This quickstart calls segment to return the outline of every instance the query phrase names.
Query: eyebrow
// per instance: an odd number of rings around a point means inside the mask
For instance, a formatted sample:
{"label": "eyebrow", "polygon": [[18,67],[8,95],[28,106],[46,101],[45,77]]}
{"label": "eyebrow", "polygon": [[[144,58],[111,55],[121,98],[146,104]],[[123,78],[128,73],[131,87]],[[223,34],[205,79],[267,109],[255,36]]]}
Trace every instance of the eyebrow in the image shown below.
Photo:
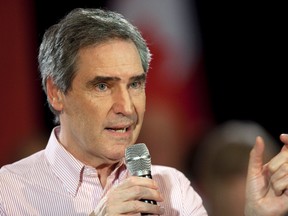
{"label": "eyebrow", "polygon": [[[109,76],[96,76],[96,77],[88,82],[87,81],[87,86],[90,87],[96,85],[94,84],[102,83],[113,82],[121,80],[121,78],[112,76],[113,77]],[[135,76],[134,76],[130,78],[129,79],[130,83],[132,81],[145,81],[147,76],[146,73],[142,73],[142,74]]]}
{"label": "eyebrow", "polygon": [[141,75],[131,77],[129,80],[132,81],[145,81],[147,76],[147,74],[146,73],[142,73]]}

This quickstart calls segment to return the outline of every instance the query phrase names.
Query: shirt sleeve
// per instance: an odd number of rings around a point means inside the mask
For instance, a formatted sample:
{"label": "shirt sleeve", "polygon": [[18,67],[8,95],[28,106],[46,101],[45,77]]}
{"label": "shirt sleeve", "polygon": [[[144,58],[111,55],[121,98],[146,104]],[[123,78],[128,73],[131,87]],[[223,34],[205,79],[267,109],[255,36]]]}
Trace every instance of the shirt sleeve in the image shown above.
{"label": "shirt sleeve", "polygon": [[159,189],[164,199],[164,202],[159,203],[165,210],[165,216],[206,216],[208,215],[202,201],[202,199],[192,186],[190,181],[184,174],[184,173],[174,168],[165,166],[156,166],[152,166],[152,171],[153,179],[158,183]]}
{"label": "shirt sleeve", "polygon": [[1,205],[0,203],[0,216],[7,216],[2,206]]}
{"label": "shirt sleeve", "polygon": [[179,185],[181,188],[183,208],[183,215],[188,216],[192,216],[190,215],[197,216],[206,216],[208,215],[206,210],[203,204],[202,198],[200,196],[194,189],[191,184],[191,183],[187,177],[181,172],[180,171],[176,171],[177,176],[179,181]]}
{"label": "shirt sleeve", "polygon": [[7,216],[6,212],[5,211],[3,206],[3,202],[1,192],[1,183],[0,186],[0,216]]}
{"label": "shirt sleeve", "polygon": [[0,216],[7,216],[7,215],[2,204],[1,193],[0,195]]}
{"label": "shirt sleeve", "polygon": [[[173,176],[171,182],[173,182],[173,189],[171,188],[173,196],[170,198],[172,198],[171,203],[173,205],[177,205],[181,216],[206,216],[208,215],[206,210],[203,204],[202,198],[200,196],[194,189],[191,184],[191,182],[183,173],[176,169],[173,169],[172,174],[173,172]],[[181,208],[178,207],[181,206]]]}

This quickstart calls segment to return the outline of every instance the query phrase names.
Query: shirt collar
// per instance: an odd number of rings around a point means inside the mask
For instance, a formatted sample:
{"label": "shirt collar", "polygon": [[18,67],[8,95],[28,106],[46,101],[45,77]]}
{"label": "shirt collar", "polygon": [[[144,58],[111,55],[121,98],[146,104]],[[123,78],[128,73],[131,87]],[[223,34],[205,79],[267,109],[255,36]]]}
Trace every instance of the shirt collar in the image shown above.
{"label": "shirt collar", "polygon": [[57,139],[57,135],[60,130],[60,126],[53,128],[45,151],[45,153],[48,161],[54,173],[59,180],[63,183],[65,188],[74,196],[76,196],[78,188],[81,182],[80,182],[83,169],[85,165],[75,158],[61,145]]}
{"label": "shirt collar", "polygon": [[[62,182],[64,186],[68,191],[70,193],[75,197],[77,193],[79,186],[80,188],[83,175],[85,170],[85,164],[84,164],[78,160],[63,147],[58,141],[57,136],[60,131],[60,126],[56,126],[52,131],[47,145],[45,150],[45,154],[47,158],[49,165],[50,163],[51,168],[58,179]],[[109,177],[110,181],[110,184],[118,184],[114,181],[121,181],[129,175],[125,163],[123,161],[119,163]]]}

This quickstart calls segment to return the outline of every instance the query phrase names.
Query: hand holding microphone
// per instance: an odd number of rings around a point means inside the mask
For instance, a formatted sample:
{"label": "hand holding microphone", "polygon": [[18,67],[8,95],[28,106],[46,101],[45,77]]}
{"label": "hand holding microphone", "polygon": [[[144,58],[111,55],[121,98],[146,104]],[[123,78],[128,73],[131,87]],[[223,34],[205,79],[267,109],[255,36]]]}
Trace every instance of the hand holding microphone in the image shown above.
{"label": "hand holding microphone", "polygon": [[[128,168],[128,169],[133,176],[137,176],[152,179],[151,170],[151,157],[149,153],[148,149],[145,144],[141,143],[130,146],[126,149],[125,156],[126,164]],[[141,199],[141,201],[152,204],[157,204],[157,202],[153,200],[151,200]]]}
{"label": "hand holding microphone", "polygon": [[136,144],[131,146],[126,149],[125,156],[126,164],[129,171],[132,175],[119,184],[117,187],[111,189],[107,194],[101,201],[97,207],[94,211],[94,214],[98,216],[110,215],[127,214],[132,214],[141,213],[141,215],[161,215],[165,212],[160,206],[156,205],[158,201],[159,202],[163,201],[158,189],[156,182],[152,180],[151,169],[151,160],[149,152],[145,144]]}

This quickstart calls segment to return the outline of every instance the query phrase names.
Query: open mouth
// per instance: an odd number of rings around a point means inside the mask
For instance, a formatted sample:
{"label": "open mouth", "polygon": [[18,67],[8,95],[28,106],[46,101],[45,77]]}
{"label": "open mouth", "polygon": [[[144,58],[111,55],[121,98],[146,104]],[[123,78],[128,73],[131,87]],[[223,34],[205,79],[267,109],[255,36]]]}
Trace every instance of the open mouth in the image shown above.
{"label": "open mouth", "polygon": [[124,128],[105,128],[108,130],[118,133],[124,133],[128,131],[130,127],[126,127]]}

